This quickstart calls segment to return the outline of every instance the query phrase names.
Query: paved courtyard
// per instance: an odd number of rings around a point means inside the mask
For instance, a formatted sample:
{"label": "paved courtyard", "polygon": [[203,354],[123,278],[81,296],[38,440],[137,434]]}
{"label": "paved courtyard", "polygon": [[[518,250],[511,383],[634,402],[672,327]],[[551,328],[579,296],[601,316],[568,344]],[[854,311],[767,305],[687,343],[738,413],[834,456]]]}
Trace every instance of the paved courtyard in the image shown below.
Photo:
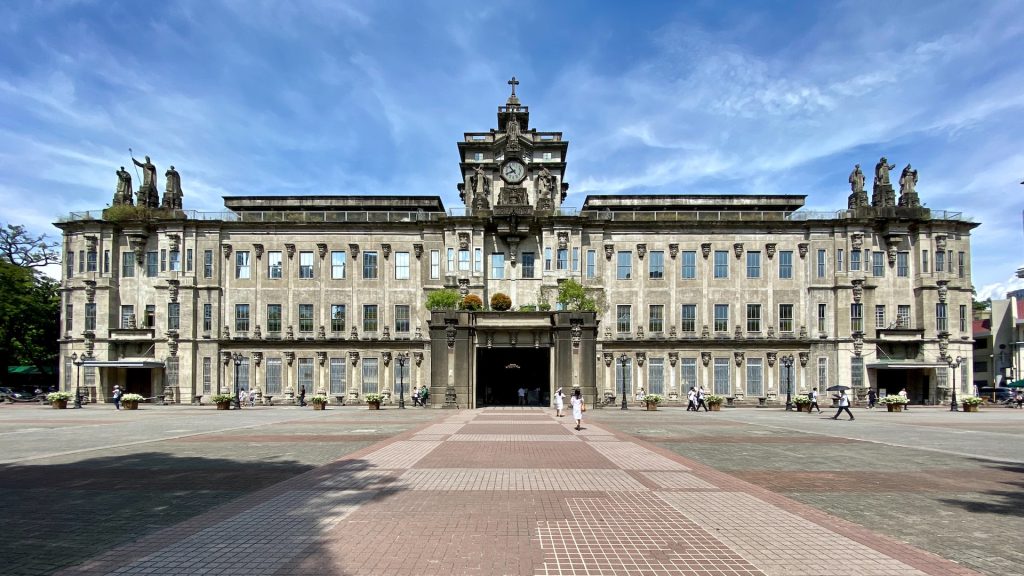
{"label": "paved courtyard", "polygon": [[1024,460],[1020,453],[1024,411],[994,409],[975,414],[950,414],[934,408],[898,414],[857,410],[855,423],[772,410],[742,409],[693,414],[678,410],[589,410],[583,432],[572,431],[572,421],[541,409],[493,409],[466,411],[337,408],[323,412],[284,406],[218,413],[207,407],[149,407],[132,413],[101,406],[62,411],[25,406],[0,406],[0,482],[4,496],[2,555],[6,574],[513,574],[536,575],[571,574],[1019,574]]}

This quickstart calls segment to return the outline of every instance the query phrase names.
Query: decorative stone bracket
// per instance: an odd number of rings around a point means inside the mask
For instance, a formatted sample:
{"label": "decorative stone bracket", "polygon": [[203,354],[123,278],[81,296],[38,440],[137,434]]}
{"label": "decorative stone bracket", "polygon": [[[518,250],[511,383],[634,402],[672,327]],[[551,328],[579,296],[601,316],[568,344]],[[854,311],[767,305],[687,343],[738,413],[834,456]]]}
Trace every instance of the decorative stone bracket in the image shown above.
{"label": "decorative stone bracket", "polygon": [[798,354],[801,367],[806,367],[809,360],[809,352],[802,351],[798,353]]}
{"label": "decorative stone bracket", "polygon": [[328,247],[326,243],[317,243],[318,253],[321,260],[324,259],[328,251]]}
{"label": "decorative stone bracket", "polygon": [[225,259],[229,259],[231,256],[233,249],[232,245],[230,244],[224,244],[223,243],[222,248],[223,255]]}
{"label": "decorative stone bracket", "polygon": [[773,259],[776,253],[777,249],[777,243],[766,243],[766,255],[769,260]]}
{"label": "decorative stone bracket", "polygon": [[851,236],[851,245],[854,250],[860,250],[863,245],[863,233],[852,233]]}
{"label": "decorative stone bracket", "polygon": [[614,357],[612,352],[605,351],[603,354],[603,359],[606,367],[611,367]]}
{"label": "decorative stone bracket", "polygon": [[170,302],[176,302],[178,301],[180,281],[175,279],[168,279],[168,294]]}
{"label": "decorative stone bracket", "polygon": [[292,366],[294,362],[295,358],[295,352],[291,351],[287,351],[283,353],[285,354],[284,355],[288,366]]}
{"label": "decorative stone bracket", "polygon": [[568,237],[569,233],[566,231],[558,231],[557,234],[558,249],[566,249],[568,244]]}
{"label": "decorative stone bracket", "polygon": [[938,290],[938,296],[939,302],[945,303],[947,299],[948,291],[948,280],[937,280]]}
{"label": "decorative stone bracket", "polygon": [[679,353],[674,351],[669,351],[668,355],[670,366],[674,368],[677,364],[679,356]]}
{"label": "decorative stone bracket", "polygon": [[858,331],[853,334],[853,339],[854,355],[858,357],[862,355],[864,342],[863,336],[863,332]]}
{"label": "decorative stone bracket", "polygon": [[703,258],[706,259],[710,256],[712,245],[711,243],[701,243],[701,249]]}
{"label": "decorative stone bracket", "polygon": [[736,259],[740,259],[744,252],[744,243],[734,243],[733,246],[734,252]]}
{"label": "decorative stone bracket", "polygon": [[637,254],[640,260],[643,260],[647,252],[647,247],[646,243],[640,243],[636,245]]}
{"label": "decorative stone bracket", "polygon": [[348,354],[349,360],[352,366],[357,366],[358,362],[360,356],[358,351],[349,351]]}
{"label": "decorative stone bracket", "polygon": [[776,363],[778,353],[774,351],[769,351],[766,355],[769,367],[774,367]]}
{"label": "decorative stone bracket", "polygon": [[382,253],[385,259],[389,259],[392,251],[392,247],[390,243],[382,243],[381,246]]}
{"label": "decorative stone bracket", "polygon": [[453,324],[448,324],[445,330],[446,339],[448,348],[454,348],[457,334],[457,330]]}
{"label": "decorative stone bracket", "polygon": [[413,354],[413,358],[416,366],[419,367],[423,361],[424,355],[422,351],[414,351]]}
{"label": "decorative stone bracket", "polygon": [[352,256],[352,262],[353,264],[358,261],[359,251],[360,253],[360,248],[358,244],[354,243],[349,243],[349,250]]}
{"label": "decorative stone bracket", "polygon": [[467,232],[459,232],[457,233],[459,245],[460,250],[467,250],[469,247],[470,234]]}
{"label": "decorative stone bracket", "polygon": [[93,280],[85,280],[85,289],[87,301],[91,303],[95,300],[96,287],[97,283]]}
{"label": "decorative stone bracket", "polygon": [[264,255],[265,248],[263,244],[259,243],[254,243],[253,246],[255,256],[257,260],[261,260],[263,253]]}
{"label": "decorative stone bracket", "polygon": [[709,366],[711,359],[711,353],[708,351],[701,351],[701,360],[704,367]]}
{"label": "decorative stone bracket", "polygon": [[800,259],[805,259],[808,252],[809,247],[808,243],[798,243],[798,251]]}
{"label": "decorative stone bracket", "polygon": [[674,260],[677,256],[679,251],[679,243],[669,243],[669,250],[670,258]]}
{"label": "decorative stone bracket", "polygon": [[420,259],[424,250],[424,247],[422,243],[414,243],[413,246],[414,254],[417,260]]}
{"label": "decorative stone bracket", "polygon": [[604,244],[604,248],[606,260],[611,261],[614,251],[614,244],[607,243]]}
{"label": "decorative stone bracket", "polygon": [[265,353],[257,351],[252,353],[253,361],[256,367],[260,367]]}
{"label": "decorative stone bracket", "polygon": [[386,367],[390,365],[392,358],[392,352],[388,351],[383,351],[382,353],[382,357],[385,368]]}
{"label": "decorative stone bracket", "polygon": [[935,241],[937,251],[946,251],[947,237],[948,236],[941,234],[935,236]]}
{"label": "decorative stone bracket", "polygon": [[745,357],[745,352],[734,352],[734,361],[736,366],[739,367],[743,364]]}
{"label": "decorative stone bracket", "polygon": [[854,301],[859,303],[862,299],[864,287],[864,279],[853,279],[852,282],[853,297]]}
{"label": "decorative stone bracket", "polygon": [[221,351],[221,359],[222,363],[226,366],[230,364],[231,362],[231,353],[228,351]]}
{"label": "decorative stone bracket", "polygon": [[640,368],[641,367],[643,366],[646,360],[646,352],[637,352],[635,353],[637,364]]}
{"label": "decorative stone bracket", "polygon": [[289,260],[293,259],[296,249],[295,243],[286,243],[285,246],[287,255]]}

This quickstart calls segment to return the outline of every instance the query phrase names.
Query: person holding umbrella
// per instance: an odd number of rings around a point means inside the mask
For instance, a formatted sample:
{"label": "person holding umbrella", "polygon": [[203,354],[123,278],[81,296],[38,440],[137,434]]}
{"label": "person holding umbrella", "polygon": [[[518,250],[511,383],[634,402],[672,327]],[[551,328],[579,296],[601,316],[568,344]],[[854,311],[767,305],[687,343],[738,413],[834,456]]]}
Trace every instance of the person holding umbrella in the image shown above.
{"label": "person holding umbrella", "polygon": [[839,407],[836,414],[832,419],[836,420],[841,413],[845,410],[849,416],[849,420],[854,420],[855,419],[849,409],[850,402],[845,390],[849,388],[845,386],[836,386],[828,388],[828,390],[839,389],[839,395],[835,396],[839,401]]}

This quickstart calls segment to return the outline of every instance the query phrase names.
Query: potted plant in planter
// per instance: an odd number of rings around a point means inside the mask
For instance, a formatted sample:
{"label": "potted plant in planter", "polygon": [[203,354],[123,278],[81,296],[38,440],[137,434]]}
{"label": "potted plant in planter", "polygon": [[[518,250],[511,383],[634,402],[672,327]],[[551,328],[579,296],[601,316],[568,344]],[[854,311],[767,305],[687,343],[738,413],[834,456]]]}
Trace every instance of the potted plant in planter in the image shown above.
{"label": "potted plant in planter", "polygon": [[963,412],[977,412],[981,403],[983,402],[983,398],[972,396],[963,396],[961,400],[963,407]]}
{"label": "potted plant in planter", "polygon": [[510,297],[504,293],[498,292],[493,295],[490,300],[491,309],[495,311],[505,311],[510,310],[512,306],[512,302]]}
{"label": "potted plant in planter", "polygon": [[314,410],[325,410],[326,406],[329,402],[327,395],[317,394],[310,397],[309,400]]}
{"label": "potted plant in planter", "polygon": [[793,402],[796,406],[798,412],[806,411],[810,412],[811,401],[808,395],[799,394],[793,397]]}
{"label": "potted plant in planter", "polygon": [[898,395],[888,395],[880,399],[879,398],[879,403],[886,405],[889,412],[902,412],[904,405],[906,405],[908,401],[905,397]]}
{"label": "potted plant in planter", "polygon": [[72,396],[69,392],[52,392],[47,394],[46,399],[54,409],[66,409],[68,402]]}
{"label": "potted plant in planter", "polygon": [[218,410],[229,410],[231,404],[233,400],[233,396],[229,394],[217,394],[212,397],[212,401],[216,404]]}
{"label": "potted plant in planter", "polygon": [[708,407],[712,411],[720,411],[722,403],[725,402],[725,396],[714,394],[709,394],[705,396],[705,401]]}
{"label": "potted plant in planter", "polygon": [[364,398],[367,403],[370,410],[379,410],[381,402],[383,398],[382,394],[372,393],[364,394]]}
{"label": "potted plant in planter", "polygon": [[648,411],[653,411],[657,410],[657,405],[663,401],[663,397],[658,394],[646,394],[642,399],[645,404]]}
{"label": "potted plant in planter", "polygon": [[121,400],[122,406],[126,409],[130,410],[134,410],[138,409],[138,405],[140,401],[144,401],[145,399],[142,395],[133,393],[129,393],[122,395]]}

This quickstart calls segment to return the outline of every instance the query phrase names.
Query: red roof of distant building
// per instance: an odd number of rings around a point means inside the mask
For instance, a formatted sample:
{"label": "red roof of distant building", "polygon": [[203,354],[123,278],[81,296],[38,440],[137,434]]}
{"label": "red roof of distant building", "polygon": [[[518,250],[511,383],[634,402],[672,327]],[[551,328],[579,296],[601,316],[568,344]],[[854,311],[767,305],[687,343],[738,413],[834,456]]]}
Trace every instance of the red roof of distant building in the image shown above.
{"label": "red roof of distant building", "polygon": [[972,325],[972,333],[975,338],[984,337],[990,335],[991,325],[991,319],[983,319],[981,320],[973,320]]}
{"label": "red roof of distant building", "polygon": [[1016,313],[1015,318],[1018,323],[1024,322],[1024,299],[1016,299]]}

